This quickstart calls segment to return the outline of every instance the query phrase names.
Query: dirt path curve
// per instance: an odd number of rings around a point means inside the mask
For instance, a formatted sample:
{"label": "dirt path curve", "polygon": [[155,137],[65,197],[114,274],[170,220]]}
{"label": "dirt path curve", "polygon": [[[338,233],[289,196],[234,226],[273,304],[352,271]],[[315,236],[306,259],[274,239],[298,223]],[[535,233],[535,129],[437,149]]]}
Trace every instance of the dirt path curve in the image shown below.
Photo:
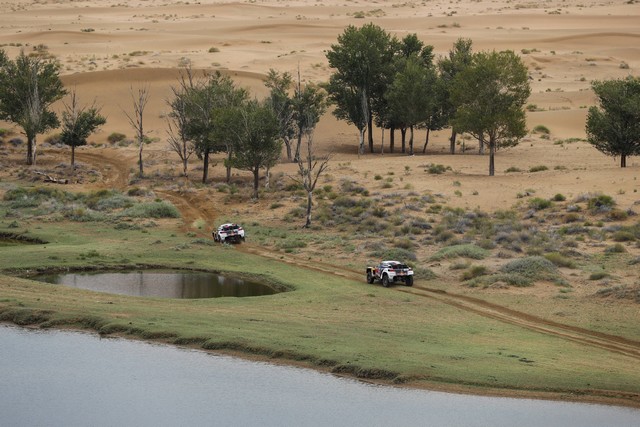
{"label": "dirt path curve", "polygon": [[[426,297],[462,310],[562,339],[624,355],[640,361],[640,342],[551,321],[472,297],[419,286],[409,287],[393,287],[395,291],[402,292],[421,297]],[[92,165],[101,171],[104,177],[101,187],[117,188],[123,190],[127,187],[131,160],[120,156],[115,150],[96,153],[78,153],[77,158]],[[357,281],[364,281],[365,273],[326,263],[303,259],[290,254],[284,254],[249,243],[236,246],[242,252],[268,258],[300,267]],[[187,194],[166,190],[154,190],[169,200],[180,210],[184,220],[184,228],[188,229],[194,221],[201,219],[209,223],[215,220],[218,213],[211,202],[196,194]]]}
{"label": "dirt path curve", "polygon": [[548,335],[552,335],[562,339],[568,340],[589,346],[603,349],[630,357],[640,361],[640,342],[631,340],[621,337],[597,332],[548,320],[511,309],[476,298],[458,294],[453,294],[440,290],[416,286],[410,288],[396,288],[396,290],[418,296],[431,298],[457,308],[506,323],[525,328]]}

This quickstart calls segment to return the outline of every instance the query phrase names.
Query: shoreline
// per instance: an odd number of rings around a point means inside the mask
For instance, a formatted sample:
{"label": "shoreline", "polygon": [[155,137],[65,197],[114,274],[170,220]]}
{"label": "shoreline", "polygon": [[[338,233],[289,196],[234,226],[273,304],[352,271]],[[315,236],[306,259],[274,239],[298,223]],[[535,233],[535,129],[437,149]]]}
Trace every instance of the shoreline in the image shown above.
{"label": "shoreline", "polygon": [[[368,379],[345,373],[335,373],[330,368],[315,365],[311,363],[284,358],[267,356],[234,350],[210,350],[194,344],[177,344],[165,338],[150,339],[135,335],[121,333],[103,334],[93,329],[61,325],[44,328],[35,324],[22,325],[11,321],[0,320],[0,325],[35,331],[52,331],[90,334],[100,338],[122,339],[141,342],[149,344],[170,346],[176,348],[196,350],[204,353],[231,357],[249,361],[262,362],[282,366],[307,369],[339,377],[379,386],[429,391],[465,395],[511,399],[537,400],[554,401],[568,403],[601,405],[635,409],[640,409],[640,400],[632,400],[621,397],[609,397],[605,395],[588,395],[579,390],[549,391],[518,389],[490,388],[459,383],[448,383],[424,380],[417,382],[410,382],[396,383],[389,381]],[[619,395],[623,393],[611,391],[611,395]]]}

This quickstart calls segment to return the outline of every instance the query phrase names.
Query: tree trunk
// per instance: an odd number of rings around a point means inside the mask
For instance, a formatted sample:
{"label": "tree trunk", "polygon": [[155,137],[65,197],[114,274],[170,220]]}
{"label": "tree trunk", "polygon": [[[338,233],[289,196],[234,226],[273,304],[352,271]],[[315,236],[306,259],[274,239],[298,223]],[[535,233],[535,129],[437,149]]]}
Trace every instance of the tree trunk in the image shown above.
{"label": "tree trunk", "polygon": [[139,174],[141,178],[144,174],[143,165],[143,160],[142,155],[144,142],[142,138],[139,142],[139,157],[138,161],[139,165]]}
{"label": "tree trunk", "polygon": [[33,165],[34,163],[33,151],[34,141],[32,137],[27,136],[27,161],[27,165]]}
{"label": "tree trunk", "polygon": [[390,153],[394,153],[395,134],[395,127],[393,126],[391,126],[390,131],[390,139],[389,143],[390,147]]}
{"label": "tree trunk", "polygon": [[299,132],[299,133],[297,137],[297,141],[294,159],[294,162],[298,162],[300,157],[300,149],[302,137],[302,132]]}
{"label": "tree trunk", "polygon": [[413,126],[414,125],[410,126],[410,131],[409,150],[409,155],[412,156],[414,155],[413,147],[414,143],[414,130]]}
{"label": "tree trunk", "polygon": [[495,142],[491,139],[489,142],[489,158],[490,156],[489,163],[489,176],[494,176],[495,168],[494,162],[495,146]]}
{"label": "tree trunk", "polygon": [[229,150],[226,165],[226,183],[229,184],[230,184],[231,174],[231,150]]}
{"label": "tree trunk", "polygon": [[384,154],[384,134],[385,130],[383,126],[381,134],[381,154]]}
{"label": "tree trunk", "polygon": [[455,154],[455,150],[457,133],[456,131],[452,130],[452,133],[450,139],[450,154]]}
{"label": "tree trunk", "polygon": [[423,149],[423,154],[427,153],[426,152],[426,149],[429,142],[430,130],[428,127],[426,130],[426,134],[425,143]]}
{"label": "tree trunk", "polygon": [[307,201],[306,218],[306,222],[304,226],[304,228],[306,228],[310,227],[311,223],[312,202],[312,199],[313,195],[312,191],[308,191],[307,194]]}
{"label": "tree trunk", "polygon": [[287,158],[289,162],[293,162],[291,146],[291,141],[288,139],[290,138],[283,138],[283,141],[285,145],[286,149]]}
{"label": "tree trunk", "polygon": [[621,167],[624,168],[626,167],[626,156],[627,155],[623,154],[621,156]]}
{"label": "tree trunk", "polygon": [[406,151],[406,128],[402,127],[404,128],[399,129],[401,130],[401,152],[404,154]]}
{"label": "tree trunk", "polygon": [[359,153],[360,155],[364,154],[364,140],[365,128],[361,128],[363,129],[359,129]]}
{"label": "tree trunk", "polygon": [[258,199],[259,197],[259,168],[255,168],[253,169],[254,181],[254,199]]}
{"label": "tree trunk", "polygon": [[370,112],[369,114],[368,121],[368,130],[369,128],[368,134],[368,138],[370,153],[374,153],[373,140],[373,116]]}
{"label": "tree trunk", "polygon": [[188,177],[188,161],[186,157],[184,158],[183,159],[183,175],[186,177]]}
{"label": "tree trunk", "polygon": [[203,157],[203,171],[202,184],[206,184],[208,178],[209,160],[209,152],[205,150]]}
{"label": "tree trunk", "polygon": [[[484,154],[484,140],[481,136],[479,139],[478,137],[479,147],[479,154],[482,155]],[[491,145],[491,142],[490,143]]]}
{"label": "tree trunk", "polygon": [[75,167],[75,145],[72,145],[71,147],[72,151],[71,160],[71,166],[73,170]]}

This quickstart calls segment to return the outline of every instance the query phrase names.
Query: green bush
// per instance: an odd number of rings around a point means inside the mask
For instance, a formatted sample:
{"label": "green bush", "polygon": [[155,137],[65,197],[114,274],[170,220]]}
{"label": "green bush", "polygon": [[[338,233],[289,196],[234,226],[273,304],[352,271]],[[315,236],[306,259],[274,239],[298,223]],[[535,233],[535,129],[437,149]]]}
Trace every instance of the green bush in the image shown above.
{"label": "green bush", "polygon": [[544,165],[537,165],[539,166],[534,166],[529,169],[529,172],[532,173],[549,170],[548,169],[548,167]]}
{"label": "green bush", "polygon": [[155,201],[153,202],[136,204],[126,209],[119,214],[118,217],[143,218],[180,218],[180,213],[174,205],[166,201]]}
{"label": "green bush", "polygon": [[548,253],[544,255],[544,257],[558,267],[575,268],[575,262],[563,255],[557,252],[551,252],[553,253]]}
{"label": "green bush", "polygon": [[605,249],[605,253],[608,254],[623,253],[627,252],[626,248],[620,243],[613,244],[615,245],[610,246]]}
{"label": "green bush", "polygon": [[543,125],[538,125],[533,128],[533,132],[535,133],[548,134],[546,135],[550,134],[550,132],[549,128]]}
{"label": "green bush", "polygon": [[504,265],[501,269],[502,273],[512,274],[516,274],[532,280],[553,280],[558,278],[558,269],[552,262],[545,258],[540,256],[532,256],[514,260]]}
{"label": "green bush", "polygon": [[108,142],[112,144],[118,143],[125,140],[126,139],[126,135],[122,133],[114,132],[107,137]]}
{"label": "green bush", "polygon": [[474,259],[485,259],[489,254],[490,252],[474,244],[464,244],[460,245],[447,246],[441,249],[432,256],[431,259],[436,261],[444,259],[448,259],[460,257]]}
{"label": "green bush", "polygon": [[521,169],[513,166],[508,168],[505,171],[505,173],[521,172]]}
{"label": "green bush", "polygon": [[590,273],[589,280],[600,280],[610,276],[608,273],[604,272],[596,272],[591,274]]}
{"label": "green bush", "polygon": [[603,195],[599,195],[589,198],[587,204],[589,209],[595,210],[599,209],[603,207],[611,207],[615,205],[615,201],[611,196]]}
{"label": "green bush", "polygon": [[442,165],[440,164],[434,164],[432,163],[426,166],[426,171],[430,174],[441,174],[447,171],[447,170],[451,170],[451,167]]}
{"label": "green bush", "polygon": [[567,198],[563,195],[559,193],[556,193],[552,199],[552,200],[558,202],[565,201],[566,199]]}
{"label": "green bush", "polygon": [[546,209],[552,206],[552,202],[550,200],[539,198],[534,198],[529,201],[529,207],[532,209],[537,210],[535,211],[540,210]]}
{"label": "green bush", "polygon": [[612,239],[616,242],[622,242],[635,241],[636,239],[635,235],[632,232],[624,230],[619,230],[615,232],[614,232],[612,236]]}
{"label": "green bush", "polygon": [[461,277],[462,280],[465,281],[481,276],[488,274],[488,269],[484,266],[472,266],[471,268],[464,272],[463,273]]}

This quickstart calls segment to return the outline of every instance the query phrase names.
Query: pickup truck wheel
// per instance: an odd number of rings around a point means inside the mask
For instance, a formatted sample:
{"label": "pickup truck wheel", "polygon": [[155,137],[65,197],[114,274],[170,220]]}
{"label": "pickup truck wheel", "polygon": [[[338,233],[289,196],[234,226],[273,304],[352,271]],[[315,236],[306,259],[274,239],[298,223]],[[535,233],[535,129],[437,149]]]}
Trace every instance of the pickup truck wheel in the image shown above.
{"label": "pickup truck wheel", "polygon": [[368,271],[367,274],[367,283],[369,284],[373,284],[374,281],[374,277],[370,271]]}
{"label": "pickup truck wheel", "polygon": [[405,280],[406,287],[407,286],[413,286],[413,276],[407,276]]}
{"label": "pickup truck wheel", "polygon": [[389,287],[390,282],[389,279],[388,275],[385,273],[382,278],[382,283],[383,287]]}

